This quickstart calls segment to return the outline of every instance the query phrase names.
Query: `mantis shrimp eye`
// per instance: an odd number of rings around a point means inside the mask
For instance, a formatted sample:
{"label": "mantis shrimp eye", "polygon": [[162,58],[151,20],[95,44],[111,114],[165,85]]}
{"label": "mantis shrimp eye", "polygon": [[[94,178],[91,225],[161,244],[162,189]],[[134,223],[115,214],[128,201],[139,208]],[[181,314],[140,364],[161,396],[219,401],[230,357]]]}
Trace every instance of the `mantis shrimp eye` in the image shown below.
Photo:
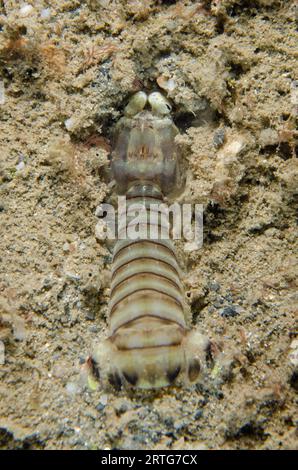
{"label": "mantis shrimp eye", "polygon": [[165,115],[170,113],[172,108],[169,102],[161,93],[157,92],[154,92],[149,95],[148,100],[149,104],[151,105],[152,111],[153,113],[161,115]]}
{"label": "mantis shrimp eye", "polygon": [[126,107],[125,106],[124,112],[125,116],[133,116],[137,114],[143,110],[147,102],[147,96],[145,92],[140,91],[133,95]]}
{"label": "mantis shrimp eye", "polygon": [[124,115],[128,117],[132,117],[143,111],[148,101],[150,105],[152,113],[158,115],[162,116],[166,115],[170,113],[172,108],[169,102],[161,93],[157,92],[153,92],[148,96],[144,91],[139,91],[133,95],[124,110]]}

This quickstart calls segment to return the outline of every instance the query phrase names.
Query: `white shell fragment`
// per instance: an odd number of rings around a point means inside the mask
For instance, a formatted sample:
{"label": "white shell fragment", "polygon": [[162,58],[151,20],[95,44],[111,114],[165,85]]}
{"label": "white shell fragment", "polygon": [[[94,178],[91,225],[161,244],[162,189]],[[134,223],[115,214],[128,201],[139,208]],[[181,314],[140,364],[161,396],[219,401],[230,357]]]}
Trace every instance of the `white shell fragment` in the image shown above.
{"label": "white shell fragment", "polygon": [[218,153],[218,158],[228,163],[232,161],[243,151],[246,146],[246,141],[244,137],[240,135],[235,135],[231,136],[230,136],[225,144],[222,148]]}
{"label": "white shell fragment", "polygon": [[124,113],[127,116],[133,116],[143,110],[146,104],[147,100],[147,96],[145,92],[140,91],[133,95],[129,102],[125,108]]}
{"label": "white shell fragment", "polygon": [[15,166],[17,172],[19,172],[23,170],[24,170],[25,166],[25,162],[24,161],[20,161],[16,166],[16,168]]}
{"label": "white shell fragment", "polygon": [[26,4],[22,6],[19,11],[21,17],[26,17],[32,14],[34,10],[33,6],[28,4]]}
{"label": "white shell fragment", "polygon": [[278,142],[279,138],[278,133],[275,129],[269,128],[265,128],[260,132],[259,139],[259,143],[262,148],[267,147],[265,146],[276,145]]}
{"label": "white shell fragment", "polygon": [[49,8],[44,8],[46,9],[42,9],[40,15],[42,19],[49,19],[51,16],[51,9]]}
{"label": "white shell fragment", "polygon": [[75,124],[75,122],[74,118],[71,117],[64,121],[64,124],[67,130],[70,131],[74,128]]}
{"label": "white shell fragment", "polygon": [[168,114],[169,114],[172,108],[169,102],[161,93],[157,92],[154,92],[149,95],[148,100],[154,113],[163,115]]}
{"label": "white shell fragment", "polygon": [[174,91],[177,85],[174,79],[173,78],[167,79],[163,76],[161,76],[157,78],[157,82],[160,87],[168,92]]}

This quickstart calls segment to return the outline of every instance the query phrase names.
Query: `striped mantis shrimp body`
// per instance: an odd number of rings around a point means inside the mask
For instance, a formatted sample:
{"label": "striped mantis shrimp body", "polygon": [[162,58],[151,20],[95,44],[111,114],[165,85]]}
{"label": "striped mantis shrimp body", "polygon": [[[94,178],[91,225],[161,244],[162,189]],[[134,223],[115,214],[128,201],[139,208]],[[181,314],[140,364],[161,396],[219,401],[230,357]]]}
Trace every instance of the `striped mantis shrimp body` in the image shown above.
{"label": "striped mantis shrimp body", "polygon": [[[109,338],[95,348],[92,358],[94,366],[99,375],[106,374],[110,383],[119,388],[123,385],[141,388],[154,388],[168,386],[181,380],[191,383],[197,380],[204,362],[204,357],[208,343],[205,337],[187,328],[186,319],[188,308],[185,301],[179,266],[175,254],[174,246],[169,237],[169,220],[162,217],[163,198],[176,192],[181,184],[176,146],[174,139],[178,131],[169,116],[170,108],[166,99],[160,93],[152,93],[148,96],[143,92],[138,92],[131,100],[125,109],[125,115],[119,122],[117,128],[117,136],[112,157],[112,171],[118,187],[118,192],[126,195],[126,207],[124,223],[118,225],[118,240],[114,247],[112,268],[111,295],[109,305]],[[144,218],[137,221],[138,227],[142,229],[140,237],[128,236],[128,232],[133,235],[136,223],[134,217],[136,210],[142,210]]]}

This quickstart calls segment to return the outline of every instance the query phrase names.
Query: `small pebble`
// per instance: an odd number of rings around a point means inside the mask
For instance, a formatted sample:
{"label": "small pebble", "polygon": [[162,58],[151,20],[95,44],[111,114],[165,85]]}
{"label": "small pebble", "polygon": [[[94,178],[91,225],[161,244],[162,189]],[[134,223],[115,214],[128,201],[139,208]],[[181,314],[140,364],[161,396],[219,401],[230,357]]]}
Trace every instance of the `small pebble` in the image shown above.
{"label": "small pebble", "polygon": [[65,272],[66,279],[67,277],[70,280],[75,281],[79,281],[81,279],[80,275],[78,275],[74,273],[69,272]]}
{"label": "small pebble", "polygon": [[24,161],[22,161],[16,165],[16,171],[21,171],[25,168],[25,164]]}
{"label": "small pebble", "polygon": [[66,390],[69,395],[76,395],[74,394],[78,393],[79,389],[78,385],[76,383],[72,382],[68,382],[66,385]]}
{"label": "small pebble", "polygon": [[100,412],[104,410],[105,406],[104,404],[100,403],[95,407],[96,409],[96,410]]}
{"label": "small pebble", "polygon": [[237,316],[241,311],[241,308],[238,306],[229,306],[227,307],[221,308],[219,312],[221,316],[226,318],[233,317]]}
{"label": "small pebble", "polygon": [[107,395],[103,395],[100,400],[99,404],[96,407],[97,410],[99,411],[103,411],[106,406],[108,402],[108,397]]}
{"label": "small pebble", "polygon": [[94,325],[90,327],[89,330],[91,333],[97,333],[99,332],[99,328],[95,325]]}
{"label": "small pebble", "polygon": [[229,302],[232,302],[233,300],[233,296],[231,294],[227,294],[224,298]]}
{"label": "small pebble", "polygon": [[67,130],[70,131],[74,128],[75,124],[75,120],[72,118],[68,118],[68,119],[64,121],[64,124]]}
{"label": "small pebble", "polygon": [[246,146],[246,142],[244,138],[240,135],[238,135],[230,138],[223,146],[218,153],[218,158],[226,162],[228,162],[238,157],[241,152],[243,151]]}
{"label": "small pebble", "polygon": [[108,401],[108,395],[104,394],[106,395],[102,395],[100,402],[105,405],[107,405]]}
{"label": "small pebble", "polygon": [[69,250],[70,248],[69,243],[66,242],[66,244],[65,242],[62,248],[64,252],[70,251]]}
{"label": "small pebble", "polygon": [[214,147],[218,148],[223,145],[223,144],[225,140],[225,135],[226,133],[225,128],[220,128],[215,131],[213,138],[213,143]]}
{"label": "small pebble", "polygon": [[95,315],[94,312],[88,311],[85,316],[85,319],[93,321],[95,319]]}
{"label": "small pebble", "polygon": [[5,103],[5,90],[4,83],[1,79],[0,84],[0,105],[4,105]]}
{"label": "small pebble", "polygon": [[34,10],[33,6],[31,5],[26,4],[21,7],[19,11],[21,17],[26,17],[32,14]]}
{"label": "small pebble", "polygon": [[51,15],[51,11],[50,8],[46,8],[42,10],[41,11],[40,15],[42,19],[49,19]]}
{"label": "small pebble", "polygon": [[200,419],[203,415],[203,411],[202,410],[198,410],[195,414],[194,418],[196,419]]}
{"label": "small pebble", "polygon": [[218,292],[220,289],[220,285],[219,283],[215,281],[210,281],[212,282],[208,283],[208,287],[211,291]]}
{"label": "small pebble", "polygon": [[3,341],[0,340],[0,365],[4,365],[5,363],[5,347]]}

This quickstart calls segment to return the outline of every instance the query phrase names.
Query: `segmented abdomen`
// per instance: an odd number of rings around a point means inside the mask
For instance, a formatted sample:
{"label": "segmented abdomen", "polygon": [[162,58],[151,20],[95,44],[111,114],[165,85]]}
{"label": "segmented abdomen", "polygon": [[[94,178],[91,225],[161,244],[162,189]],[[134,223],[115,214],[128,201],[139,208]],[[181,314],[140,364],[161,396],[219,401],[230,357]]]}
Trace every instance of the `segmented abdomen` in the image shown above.
{"label": "segmented abdomen", "polygon": [[[112,335],[117,335],[120,328],[128,326],[132,327],[138,321],[138,328],[145,331],[148,319],[153,319],[162,323],[166,322],[185,329],[185,317],[184,313],[185,307],[183,291],[180,279],[179,268],[171,241],[166,239],[155,239],[143,238],[136,240],[125,239],[117,242],[114,249],[112,269],[111,297],[109,307],[110,330]],[[159,204],[162,200],[151,196],[147,198],[146,191],[151,193],[151,188],[144,185],[139,188],[139,195],[134,187],[134,195],[131,196],[132,190],[127,196],[127,209],[128,215],[127,220],[133,228],[129,215],[132,204],[142,204],[146,210],[149,218],[149,209],[152,203]],[[163,345],[171,345],[171,338],[164,338],[164,342],[160,343],[159,339],[153,336],[148,338],[146,346],[156,347]],[[158,226],[159,232],[163,232],[162,221],[158,220]],[[149,220],[145,230],[149,233],[152,227]],[[131,341],[129,347],[142,347]],[[164,227],[165,232],[168,227]]]}

